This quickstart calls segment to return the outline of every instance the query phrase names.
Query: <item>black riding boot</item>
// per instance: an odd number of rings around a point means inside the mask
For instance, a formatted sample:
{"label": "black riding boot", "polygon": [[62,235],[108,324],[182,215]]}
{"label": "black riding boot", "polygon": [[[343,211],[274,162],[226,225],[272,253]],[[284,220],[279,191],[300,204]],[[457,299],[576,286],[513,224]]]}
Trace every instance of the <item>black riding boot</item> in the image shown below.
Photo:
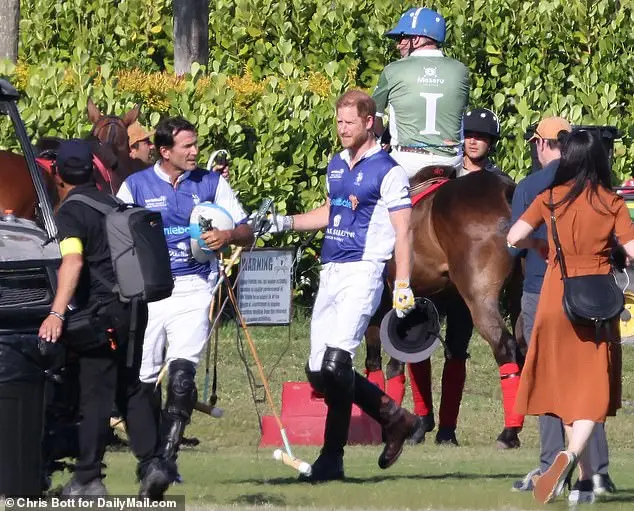
{"label": "black riding boot", "polygon": [[400,456],[405,440],[411,436],[422,424],[420,423],[422,419],[397,405],[397,403],[373,384],[359,374],[355,372],[354,403],[358,406],[368,415],[374,419],[383,427],[385,442],[385,447],[378,460],[379,467],[385,469],[391,466]]}
{"label": "black riding boot", "polygon": [[320,482],[344,478],[343,460],[344,448],[347,442],[350,423],[354,382],[354,373],[352,368],[351,357],[349,353],[339,349],[327,348],[320,373],[309,375],[311,383],[315,380],[318,387],[323,381],[323,389],[328,410],[325,425],[324,442],[320,455],[312,466],[312,472],[310,476],[301,475],[299,480],[314,482]]}
{"label": "black riding boot", "polygon": [[159,449],[159,456],[167,462],[171,473],[175,479],[177,475],[176,459],[186,425],[189,421],[197,398],[194,379],[196,370],[194,363],[184,359],[177,359],[170,362],[168,373],[169,377],[166,405],[161,424],[161,443]]}
{"label": "black riding boot", "polygon": [[183,434],[187,421],[182,418],[169,416],[167,413],[162,422],[162,440],[158,455],[168,463],[169,469],[173,476],[176,476],[177,472],[176,462],[179,449],[182,440]]}
{"label": "black riding boot", "polygon": [[151,501],[163,501],[164,494],[173,480],[173,477],[167,463],[164,459],[156,457],[152,459],[149,463],[145,465],[139,473],[140,486],[138,495],[141,498],[149,497]]}

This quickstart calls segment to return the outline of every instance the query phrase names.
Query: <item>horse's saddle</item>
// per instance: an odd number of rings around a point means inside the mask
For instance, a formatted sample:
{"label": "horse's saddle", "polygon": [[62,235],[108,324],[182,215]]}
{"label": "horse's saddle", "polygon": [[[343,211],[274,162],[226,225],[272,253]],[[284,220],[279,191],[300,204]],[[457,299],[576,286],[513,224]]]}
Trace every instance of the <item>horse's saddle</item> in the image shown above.
{"label": "horse's saddle", "polygon": [[433,166],[428,166],[423,168],[410,179],[410,183],[409,190],[413,205],[434,191],[450,179],[455,178],[456,172],[455,168],[451,166],[444,166],[437,165]]}

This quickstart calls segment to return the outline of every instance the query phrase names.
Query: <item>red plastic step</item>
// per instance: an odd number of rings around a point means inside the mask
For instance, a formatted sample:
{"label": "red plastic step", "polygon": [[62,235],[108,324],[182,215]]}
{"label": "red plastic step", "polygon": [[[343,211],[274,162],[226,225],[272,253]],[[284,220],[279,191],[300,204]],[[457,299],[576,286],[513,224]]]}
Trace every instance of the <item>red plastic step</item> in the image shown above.
{"label": "red plastic step", "polygon": [[[290,444],[322,446],[327,408],[322,395],[316,394],[308,382],[284,382],[282,392],[282,399],[281,420]],[[381,428],[374,420],[362,412],[357,406],[353,404],[348,443],[352,445],[357,444],[382,444]],[[262,421],[262,438],[259,446],[282,446],[283,444],[278,425],[273,416],[263,416]]]}
{"label": "red plastic step", "polygon": [[[325,424],[325,417],[307,416],[292,416],[281,419],[290,445],[305,445],[322,446]],[[382,440],[381,429],[378,423],[365,414],[351,417],[348,442],[349,445],[358,445],[381,444]],[[262,435],[260,447],[272,446],[281,447],[283,443],[278,425],[273,416],[262,416]]]}
{"label": "red plastic step", "polygon": [[[327,411],[327,407],[324,402],[323,395],[317,394],[313,391],[312,386],[306,382],[284,382],[282,392],[282,402],[281,415],[282,419],[289,417],[321,417],[325,418]],[[352,416],[360,416],[364,413],[355,405],[352,406]]]}

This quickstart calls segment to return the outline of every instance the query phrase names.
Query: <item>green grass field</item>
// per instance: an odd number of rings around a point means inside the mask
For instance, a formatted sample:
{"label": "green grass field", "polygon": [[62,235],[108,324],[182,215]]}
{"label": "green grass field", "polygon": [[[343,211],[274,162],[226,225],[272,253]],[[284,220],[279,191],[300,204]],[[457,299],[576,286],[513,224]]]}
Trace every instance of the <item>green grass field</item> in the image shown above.
{"label": "green grass field", "polygon": [[[272,459],[272,448],[258,448],[260,436],[257,413],[271,414],[264,402],[254,404],[245,370],[237,346],[235,326],[226,326],[222,329],[219,351],[219,406],[225,409],[225,417],[218,420],[196,412],[185,435],[202,441],[198,447],[184,449],[179,457],[179,468],[185,484],[170,487],[169,494],[185,494],[188,507],[204,508],[247,507],[252,506],[326,509],[354,508],[359,509],[539,509],[529,494],[510,492],[511,483],[537,465],[538,453],[537,418],[528,417],[521,436],[523,448],[513,451],[501,451],[495,448],[495,440],[503,425],[501,398],[497,369],[487,344],[477,335],[472,340],[464,399],[462,404],[458,430],[459,448],[435,446],[433,442],[435,432],[429,435],[427,443],[413,447],[407,446],[399,462],[386,471],[379,469],[376,460],[381,450],[381,446],[357,446],[347,448],[345,457],[346,481],[317,485],[296,483],[296,473]],[[624,347],[624,408],[607,425],[611,458],[610,472],[619,492],[594,506],[608,510],[634,509],[634,408],[632,347]],[[301,319],[294,322],[290,332],[284,327],[250,329],[265,369],[270,375],[270,383],[279,409],[282,381],[305,379],[303,368],[308,351],[308,320]],[[137,487],[134,477],[134,460],[130,452],[109,452],[106,457],[107,469],[106,483],[111,494],[135,494]],[[435,403],[439,403],[440,378],[443,359],[440,349],[433,357]],[[319,447],[295,447],[294,454],[311,462],[316,456]],[[357,369],[363,370],[364,353],[363,347],[355,362]],[[561,497],[550,509],[567,509],[567,502]],[[204,375],[204,361],[199,372],[199,391],[202,395]],[[54,484],[60,484],[70,477],[68,473],[56,475]],[[246,356],[259,384],[251,355]],[[265,398],[261,387],[255,393],[258,400]],[[411,402],[408,389],[405,405],[410,406]]]}

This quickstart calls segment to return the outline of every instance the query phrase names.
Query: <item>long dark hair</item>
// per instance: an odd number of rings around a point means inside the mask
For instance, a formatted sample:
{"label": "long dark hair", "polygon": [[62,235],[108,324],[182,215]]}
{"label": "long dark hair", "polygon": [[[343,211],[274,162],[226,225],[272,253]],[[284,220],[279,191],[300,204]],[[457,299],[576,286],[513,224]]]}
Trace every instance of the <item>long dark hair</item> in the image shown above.
{"label": "long dark hair", "polygon": [[555,208],[563,205],[567,207],[586,190],[589,194],[589,199],[592,205],[595,195],[607,210],[607,206],[598,194],[598,188],[601,187],[607,190],[611,190],[611,171],[607,152],[598,137],[589,131],[578,130],[570,133],[564,132],[559,133],[558,140],[561,144],[561,159],[550,189],[562,184],[572,182],[572,187],[560,201],[554,204]]}

